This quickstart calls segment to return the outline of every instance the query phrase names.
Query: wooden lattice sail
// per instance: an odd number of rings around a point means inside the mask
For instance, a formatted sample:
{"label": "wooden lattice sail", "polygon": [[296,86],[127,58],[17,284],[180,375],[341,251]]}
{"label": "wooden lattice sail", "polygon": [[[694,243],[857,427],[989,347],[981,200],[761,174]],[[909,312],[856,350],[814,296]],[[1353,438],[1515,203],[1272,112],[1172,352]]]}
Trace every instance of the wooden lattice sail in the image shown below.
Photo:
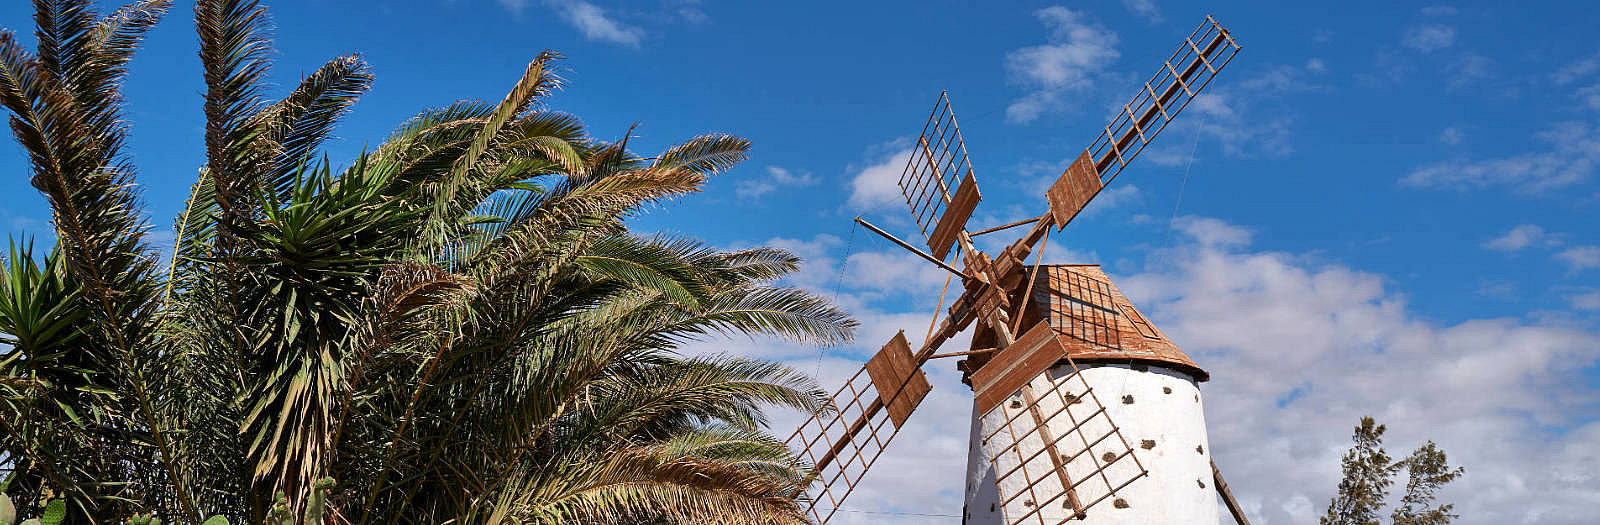
{"label": "wooden lattice sail", "polygon": [[1047,197],[1054,222],[1064,228],[1104,186],[1112,182],[1123,170],[1213,79],[1222,68],[1232,60],[1241,48],[1210,15],[1181,45],[1120,112],[1047,191]]}
{"label": "wooden lattice sail", "polygon": [[933,256],[942,260],[957,241],[981,198],[972,166],[946,92],[942,92],[914,147],[913,151],[898,183]]}
{"label": "wooden lattice sail", "polygon": [[[1065,366],[1057,366],[1033,377],[1011,394],[1001,398],[982,415],[984,428],[994,428],[982,436],[982,448],[994,469],[1000,504],[1007,524],[1053,525],[1086,516],[1090,509],[1117,495],[1121,490],[1148,473],[1080,370],[1069,360]],[[1012,349],[1030,338],[1026,335]]]}
{"label": "wooden lattice sail", "polygon": [[830,399],[835,412],[813,414],[785,441],[789,448],[801,450],[801,459],[811,464],[817,480],[807,487],[804,502],[808,514],[818,523],[825,523],[831,518],[903,425],[931,388],[901,331],[843,385]]}

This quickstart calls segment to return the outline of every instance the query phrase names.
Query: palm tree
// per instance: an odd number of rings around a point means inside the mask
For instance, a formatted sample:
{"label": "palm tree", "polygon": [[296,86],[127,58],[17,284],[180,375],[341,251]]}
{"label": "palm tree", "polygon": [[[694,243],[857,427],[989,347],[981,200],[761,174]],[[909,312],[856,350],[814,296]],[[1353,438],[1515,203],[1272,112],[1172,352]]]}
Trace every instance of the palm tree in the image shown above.
{"label": "palm tree", "polygon": [[373,79],[359,56],[338,57],[306,77],[282,100],[268,102],[260,88],[268,67],[263,8],[254,0],[200,0],[194,10],[204,71],[207,158],[175,227],[177,241],[169,264],[162,264],[144,237],[147,227],[123,144],[119,81],[140,38],[168,9],[170,0],[143,0],[99,17],[88,0],[35,0],[39,49],[31,53],[0,32],[0,98],[32,166],[32,181],[50,203],[57,240],[47,254],[13,241],[0,288],[0,444],[1,490],[30,505],[47,491],[67,500],[73,516],[87,522],[119,522],[141,513],[190,524],[211,513],[254,524],[271,515],[334,523],[804,523],[793,497],[807,470],[766,430],[768,405],[826,411],[825,398],[811,379],[778,364],[723,355],[691,358],[675,352],[682,343],[717,334],[751,334],[829,345],[849,340],[856,323],[826,300],[775,283],[799,264],[792,254],[769,248],[724,252],[687,238],[637,235],[623,225],[631,213],[693,192],[746,157],[747,140],[717,133],[693,138],[650,158],[592,137],[575,117],[540,107],[539,100],[560,85],[554,53],[541,54],[499,103],[461,102],[420,113],[343,168],[318,154],[321,142]]}

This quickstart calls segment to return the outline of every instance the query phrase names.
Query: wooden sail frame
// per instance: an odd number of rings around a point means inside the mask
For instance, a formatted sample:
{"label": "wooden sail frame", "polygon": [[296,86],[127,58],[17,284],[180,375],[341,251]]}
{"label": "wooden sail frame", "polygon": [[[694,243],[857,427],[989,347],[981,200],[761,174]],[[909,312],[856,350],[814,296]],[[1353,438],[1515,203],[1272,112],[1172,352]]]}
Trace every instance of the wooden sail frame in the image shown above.
{"label": "wooden sail frame", "polygon": [[1103,187],[1111,183],[1126,167],[1215,77],[1242,49],[1228,32],[1208,15],[1203,23],[1184,40],[1174,52],[1100,133],[1045,193],[1057,228],[1065,227]]}
{"label": "wooden sail frame", "polygon": [[1070,358],[1064,358],[1059,364],[1036,375],[1001,402],[982,414],[985,419],[999,418],[1002,424],[982,437],[982,446],[995,470],[1001,511],[1007,525],[1055,525],[1085,517],[1090,509],[1110,498],[1148,473],[1082,373]]}
{"label": "wooden sail frame", "polygon": [[898,183],[914,217],[933,255],[941,259],[945,258],[981,199],[970,160],[946,92],[941,93],[912,150]]}
{"label": "wooden sail frame", "polygon": [[831,519],[868,470],[898,433],[905,421],[932,388],[920,368],[920,362],[912,352],[902,330],[835,392],[829,401],[836,411],[814,413],[790,435],[785,445],[803,451],[801,458],[811,466],[815,481],[804,488],[803,508],[819,525]]}

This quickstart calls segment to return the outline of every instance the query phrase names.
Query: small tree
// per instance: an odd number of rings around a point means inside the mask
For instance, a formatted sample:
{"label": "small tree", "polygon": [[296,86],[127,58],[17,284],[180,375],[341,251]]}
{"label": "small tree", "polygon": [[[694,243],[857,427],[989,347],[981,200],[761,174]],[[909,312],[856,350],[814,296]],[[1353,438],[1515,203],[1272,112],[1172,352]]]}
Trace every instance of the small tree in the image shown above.
{"label": "small tree", "polygon": [[1400,463],[1407,470],[1408,478],[1405,495],[1400,506],[1392,514],[1392,525],[1445,525],[1458,516],[1450,513],[1454,504],[1445,504],[1435,507],[1436,491],[1445,484],[1458,478],[1464,474],[1464,467],[1451,468],[1447,461],[1445,452],[1430,440]]}
{"label": "small tree", "polygon": [[1371,416],[1364,416],[1351,437],[1355,444],[1342,458],[1343,478],[1338,486],[1338,493],[1330,502],[1326,515],[1320,519],[1321,525],[1378,525],[1381,510],[1393,482],[1392,477],[1399,467],[1382,448],[1382,436],[1386,429],[1385,425],[1377,424]]}
{"label": "small tree", "polygon": [[1321,525],[1380,525],[1379,519],[1395,475],[1401,469],[1407,470],[1408,480],[1400,506],[1391,513],[1392,525],[1446,525],[1458,516],[1450,513],[1453,504],[1435,505],[1436,493],[1439,488],[1464,474],[1464,468],[1449,466],[1444,452],[1431,440],[1411,453],[1406,459],[1396,462],[1382,449],[1382,438],[1387,426],[1379,424],[1370,416],[1364,416],[1352,435],[1354,445],[1342,458],[1343,477],[1338,486],[1338,494],[1331,500],[1326,513],[1320,520]]}

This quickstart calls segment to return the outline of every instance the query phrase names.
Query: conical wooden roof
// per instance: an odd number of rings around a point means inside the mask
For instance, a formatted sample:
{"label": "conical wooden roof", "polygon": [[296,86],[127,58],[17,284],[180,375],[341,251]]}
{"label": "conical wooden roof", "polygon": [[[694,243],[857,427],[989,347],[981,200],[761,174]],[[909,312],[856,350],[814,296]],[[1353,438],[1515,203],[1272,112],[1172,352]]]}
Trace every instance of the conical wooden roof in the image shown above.
{"label": "conical wooden roof", "polygon": [[[1054,333],[1055,344],[1076,362],[1112,362],[1166,366],[1191,374],[1199,381],[1208,381],[1209,375],[1147,319],[1111,281],[1098,265],[1043,265],[1034,278],[1027,308],[1022,313],[1021,334],[1041,323],[1047,323]],[[994,334],[980,324],[972,344],[974,349],[994,347]],[[1011,304],[1016,305],[1027,287],[1026,281],[1014,294]],[[963,368],[973,370],[984,365],[988,359],[981,358]],[[1033,266],[1023,269],[1024,275],[1034,275]]]}
{"label": "conical wooden roof", "polygon": [[1029,310],[1047,315],[1039,319],[1050,324],[1068,350],[1069,356],[1078,361],[1104,360],[1146,362],[1168,365],[1194,374],[1200,382],[1209,379],[1207,374],[1143,315],[1111,281],[1098,265],[1047,265],[1040,269],[1034,282]]}

